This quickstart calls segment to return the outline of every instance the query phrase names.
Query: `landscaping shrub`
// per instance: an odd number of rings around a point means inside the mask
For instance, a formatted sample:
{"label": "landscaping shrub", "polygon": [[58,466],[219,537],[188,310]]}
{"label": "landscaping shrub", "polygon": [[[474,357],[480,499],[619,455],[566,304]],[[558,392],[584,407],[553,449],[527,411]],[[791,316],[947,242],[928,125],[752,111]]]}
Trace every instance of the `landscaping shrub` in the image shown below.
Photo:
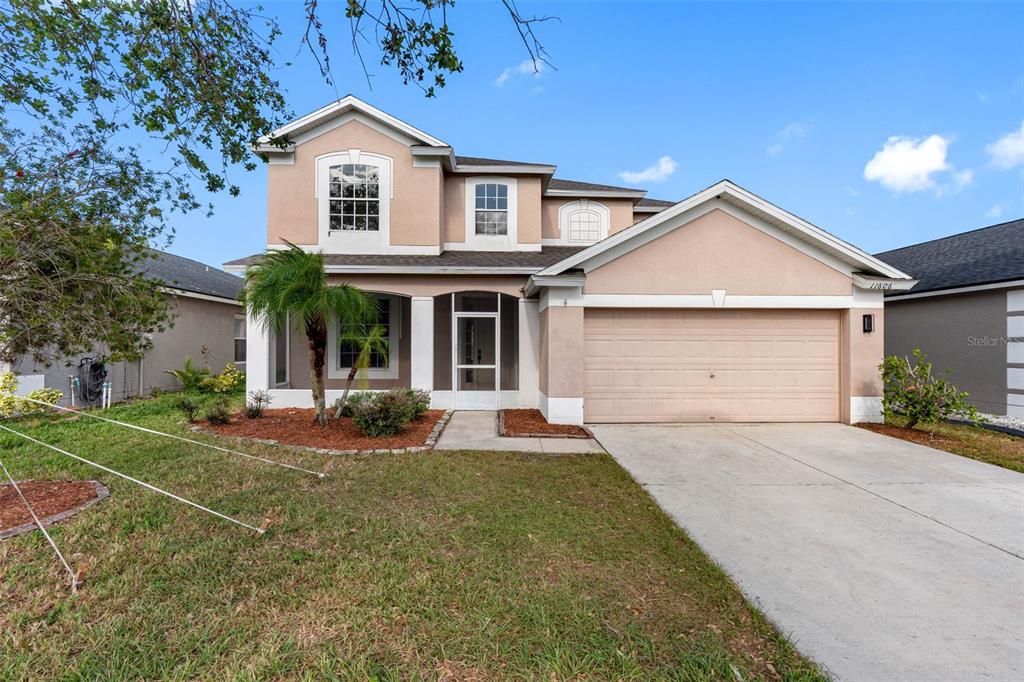
{"label": "landscaping shrub", "polygon": [[180,411],[189,423],[194,422],[201,408],[200,402],[195,398],[191,396],[180,396],[173,402],[174,408]]}
{"label": "landscaping shrub", "polygon": [[932,363],[928,362],[927,356],[917,348],[912,353],[917,364],[912,364],[908,357],[887,356],[880,367],[883,380],[883,410],[887,419],[900,414],[907,419],[906,428],[912,428],[919,423],[933,423],[949,418],[961,418],[977,423],[982,421],[975,407],[967,402],[969,393],[960,390],[947,380],[949,372],[939,376],[932,376]]}
{"label": "landscaping shrub", "polygon": [[404,391],[411,405],[412,413],[412,420],[417,419],[430,408],[430,392],[422,389],[397,389]]}
{"label": "landscaping shrub", "polygon": [[268,392],[263,390],[257,390],[249,392],[249,399],[246,404],[245,409],[245,416],[249,419],[256,419],[262,417],[266,408],[271,404],[272,398]]}
{"label": "landscaping shrub", "polygon": [[346,401],[342,405],[342,399],[338,398],[334,404],[335,414],[340,417],[353,417],[355,408],[359,405],[372,399],[375,394],[370,392],[358,392],[350,395]]}
{"label": "landscaping shrub", "polygon": [[207,422],[213,425],[223,425],[230,422],[230,412],[226,401],[221,400],[216,402],[208,408],[205,414],[205,418]]}
{"label": "landscaping shrub", "polygon": [[245,384],[245,373],[237,369],[233,363],[228,363],[220,373],[210,378],[207,383],[210,389],[216,393],[232,393],[244,390]]}
{"label": "landscaping shrub", "polygon": [[11,372],[7,372],[0,375],[0,418],[33,413],[45,410],[43,406],[31,401],[36,400],[52,405],[58,404],[63,395],[60,390],[52,388],[38,389],[29,393],[25,397],[33,400],[27,400],[15,395],[18,385],[17,376]]}
{"label": "landscaping shrub", "polygon": [[372,394],[371,398],[364,400],[353,408],[353,422],[363,435],[373,437],[388,437],[396,434],[410,421],[415,411],[409,396],[402,390]]}
{"label": "landscaping shrub", "polygon": [[165,370],[165,373],[172,375],[179,381],[183,390],[187,392],[204,392],[210,389],[208,383],[211,377],[211,373],[208,367],[196,367],[193,362],[191,356],[186,356],[184,360],[184,365],[182,369],[169,370]]}

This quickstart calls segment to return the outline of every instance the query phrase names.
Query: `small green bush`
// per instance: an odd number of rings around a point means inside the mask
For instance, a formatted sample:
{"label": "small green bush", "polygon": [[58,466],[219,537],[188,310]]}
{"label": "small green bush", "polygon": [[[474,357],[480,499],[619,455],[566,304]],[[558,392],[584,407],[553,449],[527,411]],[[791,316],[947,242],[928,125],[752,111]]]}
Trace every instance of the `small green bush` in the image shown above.
{"label": "small green bush", "polygon": [[372,395],[371,399],[364,400],[353,408],[353,422],[363,435],[373,437],[388,437],[396,434],[411,420],[415,410],[410,399],[403,390],[394,390]]}
{"label": "small green bush", "polygon": [[336,417],[353,417],[355,409],[357,406],[372,399],[375,394],[371,392],[358,392],[350,395],[343,405],[341,397],[337,399],[334,404],[334,408]]}
{"label": "small green bush", "polygon": [[411,405],[412,413],[412,420],[417,419],[430,408],[431,397],[430,392],[422,389],[398,389],[404,391]]}
{"label": "small green bush", "polygon": [[235,393],[244,390],[245,384],[245,373],[237,369],[233,363],[228,363],[220,373],[210,378],[207,383],[209,389],[216,393]]}
{"label": "small green bush", "polygon": [[209,368],[195,366],[191,357],[186,355],[184,362],[183,369],[165,370],[165,373],[172,375],[179,381],[183,390],[187,392],[205,392],[210,390],[209,383],[211,376]]}
{"label": "small green bush", "polygon": [[181,412],[189,423],[194,422],[201,408],[201,404],[195,397],[184,395],[177,398],[173,403],[174,408]]}
{"label": "small green bush", "polygon": [[230,422],[230,412],[226,401],[221,400],[216,402],[207,409],[205,414],[205,418],[207,422],[213,425],[223,425]]}
{"label": "small green bush", "polygon": [[932,375],[932,365],[918,348],[913,353],[915,364],[905,357],[887,356],[880,367],[883,381],[883,410],[887,419],[900,414],[907,419],[907,428],[912,428],[919,423],[935,423],[948,418],[961,418],[976,423],[982,421],[975,407],[967,402],[970,393],[961,391],[947,380],[949,372],[937,377]]}
{"label": "small green bush", "polygon": [[50,405],[57,405],[64,395],[60,390],[52,388],[44,388],[31,391],[23,398],[14,395],[18,385],[17,377],[12,371],[0,375],[0,418],[37,413],[50,411],[35,401],[39,401]]}
{"label": "small green bush", "polygon": [[249,398],[245,407],[245,414],[246,418],[251,419],[261,418],[264,414],[265,409],[271,404],[272,398],[268,392],[263,390],[257,390],[249,392]]}

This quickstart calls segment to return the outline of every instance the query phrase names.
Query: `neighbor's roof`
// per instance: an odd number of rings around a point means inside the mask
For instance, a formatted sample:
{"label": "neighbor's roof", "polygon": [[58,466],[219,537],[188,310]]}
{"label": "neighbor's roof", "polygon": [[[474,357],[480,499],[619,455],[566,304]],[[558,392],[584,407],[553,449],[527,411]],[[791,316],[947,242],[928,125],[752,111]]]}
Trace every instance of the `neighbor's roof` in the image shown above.
{"label": "neighbor's roof", "polygon": [[898,268],[918,279],[919,283],[907,292],[898,292],[903,295],[1024,279],[1024,218],[918,244],[876,254],[877,258]]}
{"label": "neighbor's roof", "polygon": [[[389,272],[414,271],[458,271],[462,269],[490,270],[504,272],[528,273],[538,271],[582,250],[585,247],[553,246],[544,246],[541,251],[445,251],[438,255],[358,254],[324,254],[325,266],[332,272],[368,272],[378,268],[387,268]],[[258,263],[262,255],[257,254],[225,263],[226,267],[240,268]]]}
{"label": "neighbor's roof", "polygon": [[165,252],[152,250],[155,258],[143,260],[137,264],[138,271],[142,272],[155,279],[161,280],[166,287],[194,293],[235,300],[244,282],[241,278],[200,262]]}

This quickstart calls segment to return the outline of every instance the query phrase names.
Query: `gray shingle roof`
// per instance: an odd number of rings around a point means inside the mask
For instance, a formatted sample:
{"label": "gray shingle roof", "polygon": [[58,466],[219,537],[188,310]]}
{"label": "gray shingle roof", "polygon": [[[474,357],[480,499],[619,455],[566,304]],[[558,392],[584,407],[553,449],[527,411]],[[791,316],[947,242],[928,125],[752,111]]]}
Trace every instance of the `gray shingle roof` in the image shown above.
{"label": "gray shingle roof", "polygon": [[480,157],[464,156],[456,155],[455,159],[458,165],[469,166],[533,166],[546,167],[554,165],[552,164],[495,159]]}
{"label": "gray shingle roof", "polygon": [[678,202],[648,198],[643,198],[638,201],[635,206],[638,207],[647,207],[666,208],[673,205]]}
{"label": "gray shingle roof", "polygon": [[920,280],[909,293],[917,293],[959,287],[994,283],[1024,278],[1024,218],[877,254],[876,257]]}
{"label": "gray shingle roof", "polygon": [[142,260],[137,265],[138,270],[155,279],[161,280],[165,286],[185,291],[230,299],[235,299],[243,285],[241,278],[200,262],[165,252],[152,250],[155,258]]}
{"label": "gray shingle roof", "polygon": [[[525,252],[471,251],[446,251],[439,255],[341,254],[327,254],[323,257],[328,266],[357,266],[442,268],[451,267],[463,267],[487,269],[502,268],[543,269],[578,252],[586,247],[543,246],[541,251]],[[255,254],[250,256],[232,261],[225,265],[241,266],[250,265],[260,262],[261,254]]]}
{"label": "gray shingle roof", "polygon": [[549,181],[548,189],[588,191],[612,191],[635,192],[644,191],[634,188],[630,188],[577,181],[554,178]]}

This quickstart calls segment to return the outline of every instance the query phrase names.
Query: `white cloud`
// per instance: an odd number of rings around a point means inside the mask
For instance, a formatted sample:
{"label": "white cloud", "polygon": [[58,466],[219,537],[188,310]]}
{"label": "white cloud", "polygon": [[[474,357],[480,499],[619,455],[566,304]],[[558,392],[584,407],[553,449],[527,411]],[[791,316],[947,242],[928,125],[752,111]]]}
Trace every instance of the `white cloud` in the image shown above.
{"label": "white cloud", "polygon": [[951,170],[951,174],[947,182],[944,182],[936,188],[936,196],[941,197],[958,194],[966,188],[974,184],[974,178],[975,172],[971,169],[966,169],[962,171]]}
{"label": "white cloud", "polygon": [[1007,134],[995,142],[987,146],[986,150],[990,157],[990,163],[998,168],[1009,169],[1019,165],[1024,165],[1024,121],[1022,121],[1020,128]]}
{"label": "white cloud", "polygon": [[532,76],[539,79],[544,73],[546,69],[545,62],[528,59],[515,66],[505,68],[495,81],[495,85],[502,87],[512,78],[520,75],[527,76]]}
{"label": "white cloud", "polygon": [[669,156],[661,156],[655,164],[639,172],[624,171],[619,173],[618,177],[627,182],[633,184],[638,184],[648,182],[654,183],[663,182],[669,178],[677,169],[679,164]]}
{"label": "white cloud", "polygon": [[806,132],[806,126],[798,122],[791,122],[775,133],[776,142],[766,148],[766,152],[770,155],[775,156],[782,152],[786,143],[790,141],[803,136]]}
{"label": "white cloud", "polygon": [[915,192],[929,189],[937,186],[932,175],[952,168],[947,160],[947,149],[951,140],[936,134],[923,139],[895,136],[888,138],[885,144],[866,165],[863,172],[864,178],[869,181],[878,181],[885,187],[895,192]]}
{"label": "white cloud", "polygon": [[985,216],[991,219],[998,219],[1002,217],[1005,212],[1005,207],[1001,204],[995,204],[989,209],[985,212]]}

